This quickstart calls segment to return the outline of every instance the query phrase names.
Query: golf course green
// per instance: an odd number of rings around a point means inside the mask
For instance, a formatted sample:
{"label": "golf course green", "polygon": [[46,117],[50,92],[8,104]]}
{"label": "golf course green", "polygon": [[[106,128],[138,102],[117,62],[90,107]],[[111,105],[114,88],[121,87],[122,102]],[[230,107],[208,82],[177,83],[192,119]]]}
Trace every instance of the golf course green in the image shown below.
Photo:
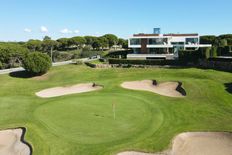
{"label": "golf course green", "polygon": [[[33,155],[114,155],[119,152],[132,150],[146,152],[158,152],[167,149],[171,144],[171,140],[179,133],[191,131],[221,131],[232,132],[232,99],[231,88],[227,88],[232,82],[232,73],[210,70],[205,70],[193,68],[172,69],[158,68],[123,68],[95,69],[82,65],[67,65],[65,66],[53,67],[48,73],[40,77],[26,77],[25,73],[21,74],[0,75],[1,88],[0,95],[0,127],[2,130],[10,128],[24,127],[27,129],[24,140],[31,144],[33,151]],[[119,85],[126,81],[135,81],[138,80],[157,80],[158,82],[181,81],[186,92],[186,97],[180,98],[170,97],[164,96],[150,92],[125,89]],[[40,98],[34,94],[44,89],[93,82],[103,86],[103,89],[95,91],[49,98]]]}

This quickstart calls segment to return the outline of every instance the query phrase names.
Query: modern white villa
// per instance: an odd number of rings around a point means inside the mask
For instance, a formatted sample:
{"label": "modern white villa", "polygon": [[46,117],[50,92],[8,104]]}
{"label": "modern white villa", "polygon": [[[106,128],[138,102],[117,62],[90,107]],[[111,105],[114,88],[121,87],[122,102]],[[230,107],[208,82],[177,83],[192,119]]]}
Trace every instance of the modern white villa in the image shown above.
{"label": "modern white villa", "polygon": [[211,45],[209,44],[200,44],[200,36],[197,34],[161,34],[160,32],[160,28],[154,28],[154,33],[152,34],[143,34],[145,33],[135,34],[129,38],[128,43],[129,48],[133,48],[133,53],[127,55],[127,59],[140,59],[144,60],[155,59],[177,59],[178,57],[178,51],[181,50],[197,50],[200,48],[204,48],[211,47]]}

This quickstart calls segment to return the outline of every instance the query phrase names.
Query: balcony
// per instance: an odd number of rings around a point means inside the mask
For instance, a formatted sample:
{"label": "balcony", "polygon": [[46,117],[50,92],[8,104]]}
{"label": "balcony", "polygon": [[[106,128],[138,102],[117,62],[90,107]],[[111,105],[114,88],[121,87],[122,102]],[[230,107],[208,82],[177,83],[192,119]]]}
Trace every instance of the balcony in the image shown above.
{"label": "balcony", "polygon": [[127,59],[137,60],[137,59],[141,60],[154,59],[164,59],[171,60],[169,59],[174,59],[177,57],[173,54],[128,54],[127,57]]}
{"label": "balcony", "polygon": [[147,48],[172,48],[174,46],[170,44],[166,44],[154,45],[149,45],[151,44],[147,45]]}
{"label": "balcony", "polygon": [[141,45],[132,45],[130,43],[128,47],[131,48],[141,48]]}
{"label": "balcony", "polygon": [[210,44],[185,44],[184,47],[187,48],[199,48],[208,47],[212,47],[212,45]]}

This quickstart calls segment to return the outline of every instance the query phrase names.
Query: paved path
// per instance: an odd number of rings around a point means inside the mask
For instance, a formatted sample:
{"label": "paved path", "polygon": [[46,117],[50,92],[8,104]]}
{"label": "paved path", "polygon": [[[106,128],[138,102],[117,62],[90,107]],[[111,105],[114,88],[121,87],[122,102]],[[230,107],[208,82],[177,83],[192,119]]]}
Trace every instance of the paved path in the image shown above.
{"label": "paved path", "polygon": [[12,72],[23,71],[24,71],[24,68],[20,67],[16,68],[13,68],[0,70],[0,74],[8,74]]}
{"label": "paved path", "polygon": [[[19,67],[17,68],[13,68],[0,70],[0,74],[8,74],[14,72],[20,71],[24,71],[25,69],[23,67]],[[54,66],[60,66],[64,65],[73,64],[74,63],[73,60],[68,60],[70,61],[56,62],[51,65]],[[94,59],[84,58],[80,59],[78,59],[84,62],[85,61],[93,61],[98,59],[99,58]]]}
{"label": "paved path", "polygon": [[[0,74],[8,74],[14,72],[20,71],[24,71],[25,69],[23,67],[19,67],[17,68],[13,68],[0,70]],[[52,64],[52,66],[59,66],[63,65],[72,64],[73,62],[71,59],[70,61],[58,62]]]}

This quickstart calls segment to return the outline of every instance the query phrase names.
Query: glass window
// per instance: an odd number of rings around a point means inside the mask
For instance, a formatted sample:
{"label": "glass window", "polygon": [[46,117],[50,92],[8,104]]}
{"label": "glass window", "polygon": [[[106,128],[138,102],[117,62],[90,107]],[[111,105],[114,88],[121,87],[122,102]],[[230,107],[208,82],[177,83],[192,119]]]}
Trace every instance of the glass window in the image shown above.
{"label": "glass window", "polygon": [[173,42],[170,44],[175,45],[184,45],[184,42]]}
{"label": "glass window", "polygon": [[134,54],[140,54],[141,53],[141,49],[139,48],[134,48],[133,51]]}
{"label": "glass window", "polygon": [[186,38],[186,44],[190,44],[189,45],[193,44],[197,44],[198,42],[198,38]]}
{"label": "glass window", "polygon": [[150,48],[149,50],[149,54],[167,54],[169,51],[169,49],[163,48]]}
{"label": "glass window", "polygon": [[141,43],[141,39],[130,39],[130,45],[140,45]]}
{"label": "glass window", "polygon": [[148,42],[149,45],[163,45],[167,44],[167,38],[151,38],[153,39],[149,39]]}

